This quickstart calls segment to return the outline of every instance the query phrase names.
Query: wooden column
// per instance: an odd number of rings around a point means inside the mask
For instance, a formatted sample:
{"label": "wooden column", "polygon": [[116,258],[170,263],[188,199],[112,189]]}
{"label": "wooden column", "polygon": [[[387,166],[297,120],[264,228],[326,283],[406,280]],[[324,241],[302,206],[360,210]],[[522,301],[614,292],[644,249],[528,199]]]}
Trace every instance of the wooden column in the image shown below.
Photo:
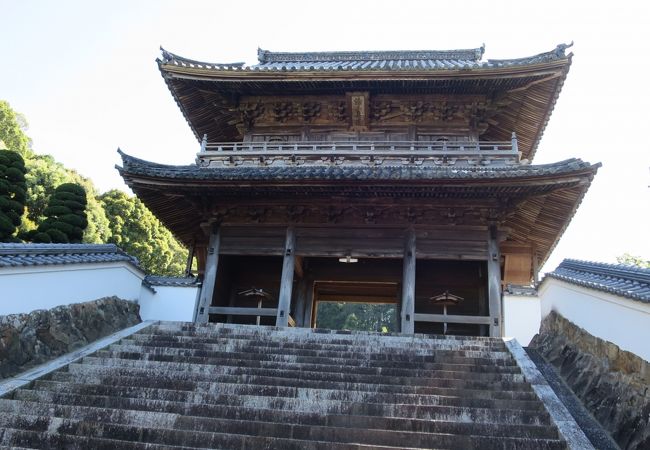
{"label": "wooden column", "polygon": [[536,247],[534,244],[532,247],[532,262],[533,280],[533,284],[536,288],[539,283],[539,263],[537,258],[537,254]]}
{"label": "wooden column", "polygon": [[310,277],[307,277],[306,287],[305,306],[303,321],[303,327],[312,328],[312,320],[314,304],[314,279]]}
{"label": "wooden column", "polygon": [[296,301],[295,308],[295,314],[296,326],[300,327],[304,327],[304,314],[306,302],[307,288],[307,279],[303,276],[299,281],[297,286],[297,290],[295,300]]}
{"label": "wooden column", "polygon": [[219,226],[215,224],[211,228],[207,250],[205,269],[199,301],[195,315],[195,322],[200,323],[207,323],[209,318],[208,310],[211,305],[213,297],[217,274],[219,252],[220,240],[220,233]]}
{"label": "wooden column", "polygon": [[276,326],[280,326],[284,327],[288,326],[288,320],[290,311],[293,281],[295,266],[295,233],[293,227],[288,227],[286,232],[285,249],[283,259],[283,265],[281,279],[281,283],[276,321]]}
{"label": "wooden column", "polygon": [[401,311],[401,333],[414,334],[414,317],[415,295],[415,280],[416,258],[416,240],[415,233],[413,228],[409,228],[406,235],[403,262],[402,298]]}
{"label": "wooden column", "polygon": [[501,301],[501,284],[500,257],[496,225],[490,225],[487,245],[488,249],[487,272],[488,292],[489,314],[491,319],[490,328],[490,336],[495,337],[501,337],[502,322]]}
{"label": "wooden column", "polygon": [[196,243],[196,239],[193,239],[192,243],[189,249],[188,250],[188,256],[186,264],[185,274],[186,278],[192,275],[192,264],[194,256]]}

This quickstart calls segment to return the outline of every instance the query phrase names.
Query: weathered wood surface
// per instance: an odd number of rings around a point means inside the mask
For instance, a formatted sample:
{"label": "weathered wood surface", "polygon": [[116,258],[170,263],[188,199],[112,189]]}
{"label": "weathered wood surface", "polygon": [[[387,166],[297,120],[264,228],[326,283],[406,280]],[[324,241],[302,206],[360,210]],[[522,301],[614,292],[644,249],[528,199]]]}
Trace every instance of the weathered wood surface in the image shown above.
{"label": "weathered wood surface", "polygon": [[277,316],[277,308],[265,308],[243,307],[209,307],[209,313],[212,314],[246,316]]}
{"label": "weathered wood surface", "polygon": [[291,303],[295,263],[295,232],[293,227],[288,227],[286,231],[286,237],[282,271],[280,292],[278,302],[278,309],[277,313],[276,326],[286,327],[289,323],[289,316]]}
{"label": "weathered wood surface", "polygon": [[502,337],[501,288],[500,257],[498,242],[496,224],[490,227],[490,235],[487,242],[488,253],[487,268],[488,293],[489,313],[491,318],[490,331],[490,336],[495,337]]}
{"label": "weathered wood surface", "polygon": [[194,321],[200,323],[207,323],[209,319],[208,309],[212,302],[216,281],[218,266],[220,239],[220,230],[218,225],[213,225],[210,231],[205,267],[205,272],[202,284],[199,300],[197,307],[198,309],[195,313]]}
{"label": "weathered wood surface", "polygon": [[433,314],[415,313],[415,322],[426,322],[449,323],[472,324],[485,324],[489,325],[491,322],[491,317],[485,316],[473,316],[455,315]]}
{"label": "weathered wood surface", "polygon": [[414,334],[415,291],[416,254],[416,237],[414,229],[410,228],[407,232],[404,247],[403,275],[402,288],[401,326],[401,333]]}

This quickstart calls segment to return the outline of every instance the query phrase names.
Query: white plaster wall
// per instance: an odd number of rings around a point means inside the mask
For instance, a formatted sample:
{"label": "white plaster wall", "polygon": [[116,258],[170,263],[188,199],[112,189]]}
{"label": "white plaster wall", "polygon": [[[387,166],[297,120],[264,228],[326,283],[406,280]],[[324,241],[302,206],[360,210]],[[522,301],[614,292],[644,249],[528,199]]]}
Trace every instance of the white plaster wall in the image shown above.
{"label": "white plaster wall", "polygon": [[144,273],[124,261],[114,263],[90,264],[74,264],[38,267],[39,266],[4,268],[0,270],[0,315],[27,313],[37,309],[48,309],[61,305],[89,301],[108,296],[116,296],[126,300],[136,301],[139,296]]}
{"label": "white plaster wall", "polygon": [[186,287],[154,286],[155,293],[149,288],[143,285],[140,293],[140,297],[138,302],[140,306],[140,315],[143,321],[148,320],[185,321],[192,321],[198,293],[198,287]]}
{"label": "white plaster wall", "polygon": [[541,320],[541,309],[539,296],[528,296],[512,295],[504,294],[504,336],[515,338],[523,346],[527,346],[530,342],[535,334],[539,331]]}
{"label": "white plaster wall", "polygon": [[541,301],[542,318],[546,317],[551,311],[555,311],[570,321],[593,335],[617,345],[622,349],[632,352],[650,362],[650,305],[621,297],[550,278],[546,278],[541,285],[538,293]]}

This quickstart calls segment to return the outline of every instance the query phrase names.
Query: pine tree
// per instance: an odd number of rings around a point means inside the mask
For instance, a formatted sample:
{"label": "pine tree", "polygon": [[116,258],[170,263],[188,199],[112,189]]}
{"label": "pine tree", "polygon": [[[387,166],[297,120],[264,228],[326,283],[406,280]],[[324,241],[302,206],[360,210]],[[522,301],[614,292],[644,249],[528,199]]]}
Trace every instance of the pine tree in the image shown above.
{"label": "pine tree", "polygon": [[39,226],[33,237],[33,242],[74,243],[81,243],[83,238],[83,233],[88,224],[85,211],[87,203],[86,193],[83,187],[74,183],[64,183],[57,187],[51,197],[48,206],[44,212],[46,218]]}
{"label": "pine tree", "polygon": [[17,152],[6,150],[0,150],[0,242],[20,242],[14,235],[24,213],[26,200],[25,165],[23,158]]}

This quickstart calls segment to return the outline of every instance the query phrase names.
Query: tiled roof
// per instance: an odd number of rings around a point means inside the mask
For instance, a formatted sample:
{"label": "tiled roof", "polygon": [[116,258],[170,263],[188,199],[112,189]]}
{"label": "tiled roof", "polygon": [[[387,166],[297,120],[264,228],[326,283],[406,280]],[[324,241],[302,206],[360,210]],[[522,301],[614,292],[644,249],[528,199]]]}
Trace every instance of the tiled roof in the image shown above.
{"label": "tiled roof", "polygon": [[523,165],[494,167],[474,166],[469,167],[449,166],[391,166],[387,165],[374,167],[360,166],[292,166],[204,168],[196,165],[176,166],[159,164],[138,159],[120,152],[123,160],[123,167],[116,167],[122,175],[138,175],[193,180],[232,181],[245,180],[249,181],[316,180],[388,180],[392,181],[411,180],[494,179],[554,175],[573,172],[577,170],[600,167],[575,158],[556,163],[540,165]]}
{"label": "tiled roof", "polygon": [[28,244],[0,243],[0,268],[5,267],[38,266],[72,264],[103,263],[124,261],[132,264],[139,268],[137,259],[124,252],[113,244]]}
{"label": "tiled roof", "polygon": [[243,63],[209,63],[189,59],[176,55],[161,48],[163,57],[159,64],[223,71],[283,72],[294,71],[423,71],[487,69],[536,64],[566,58],[565,50],[573,44],[561,44],[551,51],[520,59],[489,59],[481,62],[485,47],[472,49],[448,50],[396,51],[359,51],[294,53],[288,52],[274,52],[258,49],[259,64],[247,65]]}
{"label": "tiled roof", "polygon": [[169,286],[174,287],[194,287],[199,285],[199,281],[197,277],[177,277],[163,276],[147,275],[144,280],[145,283],[150,286],[161,286],[165,287]]}
{"label": "tiled roof", "polygon": [[641,268],[628,265],[610,264],[591,262],[569,259],[565,259],[555,271],[549,273],[545,276],[586,287],[610,293],[646,303],[650,303],[650,269]]}

